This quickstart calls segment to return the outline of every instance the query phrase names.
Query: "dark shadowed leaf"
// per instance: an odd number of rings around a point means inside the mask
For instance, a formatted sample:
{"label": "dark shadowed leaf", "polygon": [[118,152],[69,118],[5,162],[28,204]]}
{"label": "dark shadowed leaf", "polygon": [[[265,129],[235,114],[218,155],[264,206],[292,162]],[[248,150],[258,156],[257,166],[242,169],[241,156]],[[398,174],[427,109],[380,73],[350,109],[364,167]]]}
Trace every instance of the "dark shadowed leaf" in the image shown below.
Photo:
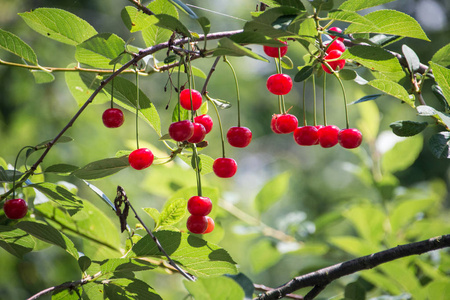
{"label": "dark shadowed leaf", "polygon": [[120,171],[129,166],[128,157],[124,156],[119,158],[110,158],[104,159],[90,163],[87,165],[74,172],[71,174],[81,179],[90,180],[94,180],[103,178],[114,174]]}
{"label": "dark shadowed leaf", "polygon": [[122,272],[133,272],[153,269],[157,267],[157,265],[153,263],[144,260],[132,258],[111,258],[113,259],[108,259],[100,262],[100,269],[104,274]]}
{"label": "dark shadowed leaf", "polygon": [[1,165],[0,167],[0,183],[13,182],[14,180],[18,180],[24,173],[21,172],[16,170],[17,171],[11,170],[5,170]]}
{"label": "dark shadowed leaf", "polygon": [[113,278],[103,282],[104,287],[105,299],[119,299],[123,300],[127,299],[132,300],[136,299],[155,300],[163,300],[156,292],[153,288],[143,281],[135,278]]}
{"label": "dark shadowed leaf", "polygon": [[366,298],[366,292],[364,288],[357,282],[351,282],[353,283],[349,283],[345,288],[345,290],[344,294],[346,299],[357,300],[365,300]]}
{"label": "dark shadowed leaf", "polygon": [[361,98],[348,104],[349,105],[351,105],[364,102],[377,99],[379,97],[383,95],[384,94],[374,94],[372,95],[368,95]]}
{"label": "dark shadowed leaf", "polygon": [[35,243],[31,236],[26,232],[20,229],[12,227],[0,225],[0,247],[1,247],[11,254],[19,258],[23,258],[23,255],[33,250]]}
{"label": "dark shadowed leaf", "polygon": [[245,274],[241,273],[239,273],[235,275],[226,275],[226,276],[231,278],[239,284],[244,291],[245,295],[245,300],[249,300],[253,299],[253,295],[254,291],[255,290],[254,285],[250,278],[248,278]]}
{"label": "dark shadowed leaf", "polygon": [[405,58],[407,62],[408,66],[408,68],[412,74],[416,72],[420,67],[420,61],[417,55],[411,48],[406,45],[402,45],[402,51]]}
{"label": "dark shadowed leaf", "polygon": [[234,42],[229,38],[221,38],[218,43],[218,47],[214,49],[214,56],[226,56],[224,55],[233,56],[249,56],[249,57],[267,62],[268,60],[258,54],[255,53],[250,49],[240,45]]}
{"label": "dark shadowed leaf", "polygon": [[450,158],[450,132],[444,131],[446,132],[440,132],[432,136],[429,141],[429,144],[431,152],[438,158],[442,159],[446,159]]}
{"label": "dark shadowed leaf", "polygon": [[311,5],[318,9],[318,10],[323,11],[331,10],[332,9],[334,5],[333,0],[312,0],[314,1],[310,1]]}
{"label": "dark shadowed leaf", "polygon": [[173,4],[179,9],[190,16],[190,17],[194,19],[198,19],[198,17],[189,7],[179,0],[168,0]]}
{"label": "dark shadowed leaf", "polygon": [[390,125],[395,135],[406,137],[415,135],[421,132],[428,126],[428,122],[418,122],[410,121],[406,120],[408,121],[397,121],[390,124]]}
{"label": "dark shadowed leaf", "polygon": [[43,171],[46,173],[56,173],[62,175],[67,175],[72,172],[80,168],[77,166],[72,165],[68,164],[56,164],[48,167]]}
{"label": "dark shadowed leaf", "polygon": [[183,24],[176,18],[170,15],[164,14],[159,14],[155,16],[158,18],[158,22],[156,25],[161,27],[172,31],[181,34],[186,37],[192,37],[191,34],[184,24]]}
{"label": "dark shadowed leaf", "polygon": [[78,260],[78,264],[80,268],[81,271],[84,272],[88,269],[91,264],[91,261],[89,257],[85,256],[80,256]]}
{"label": "dark shadowed leaf", "polygon": [[433,93],[440,101],[444,106],[446,111],[450,110],[450,105],[444,95],[441,88],[437,85],[435,83],[431,88]]}
{"label": "dark shadowed leaf", "polygon": [[294,78],[294,81],[297,82],[301,82],[307,79],[312,75],[314,68],[313,66],[303,66],[297,73]]}
{"label": "dark shadowed leaf", "polygon": [[206,36],[210,31],[210,29],[211,25],[209,19],[205,17],[201,17],[197,19],[197,20],[200,25],[201,26],[204,33]]}

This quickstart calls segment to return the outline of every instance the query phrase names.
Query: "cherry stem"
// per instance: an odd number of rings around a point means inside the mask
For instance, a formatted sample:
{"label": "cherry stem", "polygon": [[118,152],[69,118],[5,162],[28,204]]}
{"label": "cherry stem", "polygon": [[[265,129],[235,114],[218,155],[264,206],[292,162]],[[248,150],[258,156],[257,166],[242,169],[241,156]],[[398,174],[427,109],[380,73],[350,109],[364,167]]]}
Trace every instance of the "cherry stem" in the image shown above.
{"label": "cherry stem", "polygon": [[314,126],[318,125],[317,124],[317,107],[316,90],[315,79],[315,75],[312,76],[313,92],[313,118]]}
{"label": "cherry stem", "polygon": [[326,74],[324,74],[323,83],[323,114],[324,122],[324,126],[327,126],[326,111]]}
{"label": "cherry stem", "polygon": [[337,73],[333,73],[338,80],[340,84],[343,93],[344,105],[345,111],[346,125],[347,130],[349,127],[349,123],[348,108],[346,94],[344,86],[342,81]]}
{"label": "cherry stem", "polygon": [[178,121],[181,121],[181,112],[180,95],[180,89],[181,65],[185,64],[184,63],[184,57],[181,57],[180,62],[180,63],[178,66],[177,83],[177,90],[178,96],[177,94],[178,102],[177,100],[178,110]]}
{"label": "cherry stem", "polygon": [[306,79],[303,83],[303,96],[302,94],[303,98],[302,100],[303,106],[303,122],[304,126],[307,126],[306,115]]}
{"label": "cherry stem", "polygon": [[[279,105],[281,115],[286,113],[286,109],[284,100],[284,96],[282,95],[278,97],[279,101]],[[277,58],[275,58],[275,63],[277,71],[278,74],[282,74],[282,72],[281,59]]]}
{"label": "cherry stem", "polygon": [[237,101],[238,119],[238,127],[240,127],[240,99],[239,86],[237,76],[235,70],[232,65],[227,59],[225,55],[223,58],[225,63],[229,66],[233,74],[233,75],[235,82],[237,97]]}
{"label": "cherry stem", "polygon": [[139,76],[136,68],[136,95],[137,93],[136,100],[136,114],[135,118],[136,136],[136,144],[138,150],[139,148],[139,119],[140,101],[140,97],[139,80]]}
{"label": "cherry stem", "polygon": [[284,113],[283,112],[283,108],[282,101],[281,97],[283,96],[279,95],[278,96],[278,103],[280,114]]}
{"label": "cherry stem", "polygon": [[[113,98],[114,90],[114,76],[111,81],[111,102],[110,104],[112,109],[113,107],[113,100],[114,96]],[[116,64],[114,64],[113,70],[113,74],[115,72]],[[137,75],[137,71],[136,69],[136,73]]]}
{"label": "cherry stem", "polygon": [[193,154],[192,158],[195,162],[194,166],[195,166],[197,186],[197,190],[198,196],[202,196],[201,174],[200,165],[199,167],[200,158],[198,154],[197,148],[195,144],[193,142],[192,146]]}
{"label": "cherry stem", "polygon": [[222,146],[222,153],[224,159],[225,157],[225,147],[224,138],[223,129],[220,116],[218,111],[217,107],[214,102],[208,95],[209,94],[205,94],[205,97],[210,101],[213,106],[217,116],[218,120],[219,127],[221,136]]}
{"label": "cherry stem", "polygon": [[[193,108],[192,90],[195,88],[194,85],[193,76],[192,71],[190,58],[190,54],[187,54],[188,61],[187,64],[188,71],[187,69],[188,83],[189,92],[191,107],[191,121],[193,122],[195,112]],[[190,45],[189,43],[188,45]]]}

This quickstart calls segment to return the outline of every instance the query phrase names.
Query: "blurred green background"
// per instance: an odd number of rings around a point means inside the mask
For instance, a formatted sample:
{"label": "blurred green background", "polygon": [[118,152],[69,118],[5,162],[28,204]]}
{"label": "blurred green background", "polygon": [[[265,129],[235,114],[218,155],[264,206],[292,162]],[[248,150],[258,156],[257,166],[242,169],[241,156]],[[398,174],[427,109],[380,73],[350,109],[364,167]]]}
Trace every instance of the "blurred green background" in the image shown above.
{"label": "blurred green background", "polygon": [[[253,282],[273,287],[280,285],[297,275],[348,259],[405,243],[450,232],[448,191],[450,162],[433,157],[427,145],[428,137],[442,129],[430,126],[421,136],[402,140],[391,133],[389,124],[398,120],[421,120],[411,108],[388,95],[367,103],[350,106],[350,124],[363,132],[365,140],[361,148],[349,151],[337,146],[330,149],[297,146],[290,135],[274,135],[269,128],[271,114],[278,113],[277,98],[265,89],[266,78],[275,72],[275,65],[246,58],[230,57],[239,77],[242,105],[242,124],[253,131],[252,145],[244,149],[233,149],[227,145],[226,154],[238,161],[238,173],[231,179],[218,179],[211,173],[202,178],[205,186],[217,188],[220,194],[220,207],[216,212],[216,231],[206,238],[228,250],[241,269]],[[51,139],[64,127],[78,108],[66,85],[63,73],[55,73],[55,82],[37,85],[29,71],[0,65],[0,156],[11,164],[22,147]],[[24,1],[2,0],[0,4],[0,27],[19,36],[35,49],[41,66],[64,67],[74,62],[75,48],[44,38],[29,28],[17,14],[39,7],[55,7],[67,10],[88,21],[99,32],[114,32],[125,40],[135,36],[134,45],[144,47],[139,33],[129,34],[120,17],[121,10],[129,1]],[[109,104],[90,105],[67,133],[75,141],[54,147],[43,163],[43,167],[58,163],[66,163],[81,166],[93,161],[114,156],[118,150],[131,150],[134,146],[134,115],[127,112],[124,126],[114,131],[103,126],[100,116]],[[81,278],[77,263],[61,249],[49,247],[26,255],[24,260],[18,260],[0,248],[0,299],[23,299],[47,287]],[[117,185],[124,187],[134,206],[161,208],[166,200],[177,190],[195,185],[195,173],[182,161],[166,165],[157,165],[140,172],[128,168],[108,178],[93,182],[112,199]],[[367,290],[369,296],[412,294],[425,289],[428,283],[437,280],[425,264],[440,274],[450,274],[450,258],[448,250],[421,256],[419,264],[415,261],[402,262],[417,280],[416,284],[405,285],[400,278],[392,287],[377,278],[377,274],[394,281],[398,279],[388,269],[368,272],[366,276],[352,275],[334,283],[323,292],[321,298],[343,297],[343,288],[348,282],[356,281]],[[420,22],[432,42],[404,39],[389,48],[400,53],[404,42],[417,53],[423,63],[427,63],[434,53],[450,41],[448,28],[450,5],[445,1],[396,1],[385,6],[410,14]],[[235,17],[233,18],[194,8],[195,12],[211,19],[211,32],[240,29],[248,18],[258,3],[254,1],[197,0],[188,3]],[[209,96],[232,102],[233,108],[220,111],[225,129],[237,124],[234,81],[226,64],[220,63],[208,86]],[[140,87],[155,105],[160,115],[164,135],[170,123],[174,100],[169,110],[164,110],[171,95],[164,90],[168,74],[154,74],[140,79]],[[183,299],[187,294],[180,276],[151,271],[138,274],[159,292],[164,299]],[[342,93],[337,82],[329,76],[326,88],[328,123],[345,127]],[[119,231],[119,224],[112,210],[79,180],[55,175],[47,181],[68,181],[78,186],[80,196],[90,201],[112,218]],[[141,144],[149,146],[158,157],[168,153],[152,129],[141,122]],[[214,158],[222,154],[216,115],[209,109],[216,126],[207,138],[210,145],[201,152]],[[292,106],[291,113],[302,119],[302,84],[296,84],[294,90],[286,96],[287,106]],[[350,102],[365,95],[379,93],[373,88],[346,81],[344,85]],[[304,49],[291,43],[287,54],[297,67],[303,65]],[[312,122],[312,83],[308,81],[306,93],[308,122]],[[423,96],[429,105],[441,109],[441,104],[432,96],[428,82]],[[194,65],[207,73],[214,60],[209,58],[196,61]],[[0,58],[7,61],[17,61],[16,57],[0,50]],[[316,83],[317,98],[322,100],[322,81],[319,77]],[[267,210],[258,208],[257,201],[275,202]],[[191,25],[190,29],[201,32],[185,15],[181,14],[182,21]],[[387,226],[388,221],[398,218],[399,228]],[[276,189],[269,185],[263,192],[258,193],[274,177]],[[318,121],[322,122],[322,104],[318,102]],[[403,217],[394,214],[405,211],[398,208],[410,207]],[[27,160],[30,165],[40,154],[35,154]],[[253,50],[262,54],[262,47],[254,45]],[[196,86],[201,87],[204,80],[196,78]],[[166,56],[164,51],[155,56],[161,60]],[[285,72],[293,76],[297,73],[295,68]],[[145,217],[145,222],[153,223],[149,217]],[[399,148],[390,150],[396,142]]]}

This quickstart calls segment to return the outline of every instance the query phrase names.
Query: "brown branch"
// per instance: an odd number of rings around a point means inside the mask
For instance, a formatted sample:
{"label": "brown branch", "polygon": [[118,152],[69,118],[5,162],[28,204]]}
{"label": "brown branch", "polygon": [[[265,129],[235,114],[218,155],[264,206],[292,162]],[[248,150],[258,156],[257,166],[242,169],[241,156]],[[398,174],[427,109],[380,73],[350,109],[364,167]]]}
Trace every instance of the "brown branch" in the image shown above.
{"label": "brown branch", "polygon": [[[253,285],[255,289],[255,290],[267,292],[275,290],[274,289],[261,284],[255,284]],[[292,294],[288,294],[284,296],[286,298],[300,300],[304,300],[304,297],[300,295]]]}
{"label": "brown branch", "polygon": [[[418,255],[435,250],[450,247],[450,234],[441,236],[418,242],[402,245],[369,255],[341,263],[310,273],[300,276],[294,278],[290,281],[280,287],[261,295],[255,299],[262,300],[267,300],[278,299],[299,289],[311,286],[317,286],[311,291],[318,290],[339,278],[367,269],[370,269],[387,262],[413,255]],[[316,295],[314,291],[309,299],[313,299]]]}
{"label": "brown branch", "polygon": [[142,12],[148,15],[155,15],[152,11],[140,3],[140,1],[136,0],[128,0],[136,6],[138,7],[138,9],[142,10]]}

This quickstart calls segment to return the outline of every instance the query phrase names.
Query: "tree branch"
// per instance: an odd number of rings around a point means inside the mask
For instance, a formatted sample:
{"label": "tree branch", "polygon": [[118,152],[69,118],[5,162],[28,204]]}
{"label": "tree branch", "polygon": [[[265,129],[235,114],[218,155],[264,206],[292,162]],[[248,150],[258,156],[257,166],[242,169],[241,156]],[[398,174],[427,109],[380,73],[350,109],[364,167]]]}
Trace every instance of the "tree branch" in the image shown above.
{"label": "tree branch", "polygon": [[282,286],[259,296],[257,300],[269,300],[278,299],[288,294],[305,287],[312,286],[316,286],[311,292],[311,298],[307,299],[313,299],[317,294],[314,290],[320,291],[320,289],[336,279],[367,269],[373,268],[381,264],[386,263],[401,258],[413,255],[418,255],[435,250],[450,247],[450,234],[441,236],[418,242],[402,245],[369,255],[341,263],[310,273],[296,277]]}

